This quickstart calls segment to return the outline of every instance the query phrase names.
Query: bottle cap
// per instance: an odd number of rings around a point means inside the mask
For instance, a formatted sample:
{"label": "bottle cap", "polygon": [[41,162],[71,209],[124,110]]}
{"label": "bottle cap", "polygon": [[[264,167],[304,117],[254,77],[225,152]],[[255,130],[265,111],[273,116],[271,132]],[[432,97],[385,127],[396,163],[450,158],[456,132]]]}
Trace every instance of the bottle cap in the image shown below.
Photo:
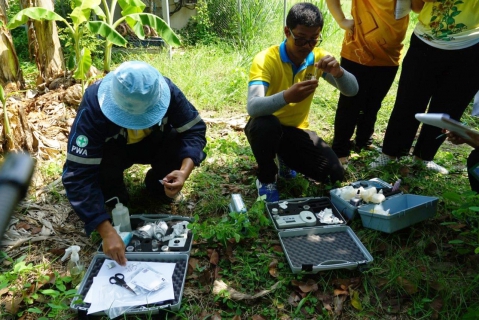
{"label": "bottle cap", "polygon": [[65,250],[65,254],[64,255],[61,259],[62,263],[64,261],[71,255],[71,256],[70,260],[75,262],[79,261],[79,256],[78,252],[79,252],[81,248],[80,247],[75,245],[76,246],[71,246]]}

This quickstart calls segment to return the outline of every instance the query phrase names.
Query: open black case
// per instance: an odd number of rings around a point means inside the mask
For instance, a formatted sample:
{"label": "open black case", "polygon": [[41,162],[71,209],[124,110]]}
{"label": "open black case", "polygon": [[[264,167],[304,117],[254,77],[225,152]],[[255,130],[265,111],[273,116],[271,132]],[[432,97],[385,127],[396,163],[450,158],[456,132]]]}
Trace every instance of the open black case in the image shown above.
{"label": "open black case", "polygon": [[284,252],[293,273],[316,273],[321,271],[337,269],[354,269],[367,265],[373,261],[372,257],[351,228],[347,226],[344,218],[332,204],[328,197],[313,197],[311,198],[296,198],[267,203],[266,209],[278,234]]}
{"label": "open black case", "polygon": [[[172,235],[174,225],[184,222],[194,222],[193,218],[163,214],[143,214],[130,216],[132,231],[148,224],[164,221],[169,226],[165,236],[171,235],[172,239],[158,243],[158,251],[153,251],[152,244],[152,239],[145,239],[133,234],[126,247],[131,246],[137,239],[140,243],[133,252],[126,252],[127,261],[150,262],[175,263],[172,280],[174,295],[174,299],[155,303],[142,305],[131,308],[125,314],[129,315],[134,314],[157,314],[161,311],[170,310],[175,311],[179,310],[183,293],[188,265],[189,256],[193,240],[193,233],[188,229],[183,235],[174,237]],[[102,246],[100,246],[99,251],[94,257],[87,270],[78,288],[78,295],[71,301],[70,308],[78,311],[79,318],[87,318],[91,316],[100,316],[105,315],[105,312],[99,312],[87,315],[90,304],[83,301],[93,283],[93,278],[98,275],[100,269],[107,260],[117,264],[103,253]],[[116,268],[121,268],[121,266],[116,266]],[[176,243],[175,240],[181,240]]]}

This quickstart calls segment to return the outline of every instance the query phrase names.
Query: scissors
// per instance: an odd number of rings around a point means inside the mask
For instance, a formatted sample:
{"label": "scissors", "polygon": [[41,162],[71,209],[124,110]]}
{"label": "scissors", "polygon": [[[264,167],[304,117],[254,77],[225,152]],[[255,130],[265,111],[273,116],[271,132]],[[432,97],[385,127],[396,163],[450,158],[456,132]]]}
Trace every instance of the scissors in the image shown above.
{"label": "scissors", "polygon": [[110,277],[109,281],[111,284],[115,284],[120,286],[128,290],[129,290],[135,294],[137,293],[132,289],[132,288],[128,286],[124,280],[125,276],[121,273],[118,273],[114,276]]}

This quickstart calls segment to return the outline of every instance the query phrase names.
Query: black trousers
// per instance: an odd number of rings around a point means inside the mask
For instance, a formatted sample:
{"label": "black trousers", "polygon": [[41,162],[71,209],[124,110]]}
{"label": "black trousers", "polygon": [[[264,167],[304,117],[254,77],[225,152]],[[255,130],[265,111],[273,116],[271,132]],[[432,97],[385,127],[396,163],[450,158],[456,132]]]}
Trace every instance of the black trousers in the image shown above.
{"label": "black trousers", "polygon": [[254,155],[258,164],[258,178],[261,183],[271,183],[276,181],[276,176],[278,169],[275,160],[276,155],[280,156],[288,167],[297,171],[308,177],[320,182],[329,182],[333,183],[344,180],[344,169],[333,151],[314,131],[299,129],[295,127],[285,126],[281,125],[277,117],[271,115],[249,119],[245,129],[245,133]]}
{"label": "black trousers", "polygon": [[122,135],[116,139],[112,139],[106,142],[102,159],[100,166],[100,183],[103,194],[106,201],[113,197],[118,197],[121,203],[125,204],[129,202],[129,196],[124,182],[123,171],[135,164],[150,164],[151,168],[147,173],[145,179],[145,185],[147,189],[153,196],[161,198],[166,197],[163,186],[159,181],[172,171],[180,168],[182,161],[179,157],[178,147],[180,144],[175,130],[168,133],[157,130],[139,142],[132,144],[126,144],[126,140]]}
{"label": "black trousers", "polygon": [[341,57],[341,66],[345,69],[354,74],[358,82],[359,88],[357,95],[350,97],[340,94],[334,124],[334,136],[332,147],[338,157],[345,157],[349,156],[351,147],[350,140],[356,128],[355,144],[357,148],[362,148],[371,144],[378,111],[380,110],[382,102],[393,82],[399,66],[365,66]]}
{"label": "black trousers", "polygon": [[[415,113],[424,113],[427,108],[429,113],[447,113],[452,118],[458,120],[479,89],[479,43],[468,48],[457,50],[443,50],[432,47],[425,43],[413,34],[411,38],[410,46],[403,63],[396,100],[387,128],[382,149],[385,154],[398,157],[408,155],[420,123],[415,118]],[[438,149],[445,139],[436,139],[441,133],[441,129],[431,125],[423,125],[415,146],[413,154],[421,159],[429,161],[433,159]]]}

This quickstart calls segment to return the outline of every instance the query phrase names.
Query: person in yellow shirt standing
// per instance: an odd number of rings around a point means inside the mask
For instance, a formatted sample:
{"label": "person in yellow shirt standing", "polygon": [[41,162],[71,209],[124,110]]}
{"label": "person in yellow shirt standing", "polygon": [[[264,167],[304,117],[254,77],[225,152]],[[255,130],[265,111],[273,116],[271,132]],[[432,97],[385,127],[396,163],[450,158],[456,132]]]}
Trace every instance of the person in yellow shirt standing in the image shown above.
{"label": "person in yellow shirt standing", "polygon": [[[328,7],[332,15],[340,27],[345,30],[341,53],[341,66],[355,75],[359,85],[359,92],[353,97],[340,94],[334,125],[334,137],[332,147],[338,157],[343,164],[347,163],[351,149],[359,152],[362,148],[373,149],[372,138],[378,111],[380,110],[382,102],[393,82],[399,67],[400,55],[408,25],[409,19],[408,15],[400,19],[395,19],[395,1],[361,0],[353,0],[351,6],[352,19],[347,19],[341,7],[340,0],[327,0]],[[356,128],[355,141],[350,141],[354,133]]]}
{"label": "person in yellow shirt standing", "polygon": [[250,118],[245,128],[245,133],[258,165],[258,178],[256,182],[259,196],[266,196],[266,202],[279,201],[279,195],[276,183],[278,169],[275,160],[278,156],[279,175],[286,178],[295,176],[297,171],[312,179],[322,182],[333,182],[342,181],[344,177],[344,169],[332,150],[314,131],[308,130],[309,125],[308,118],[313,96],[321,78],[336,87],[345,95],[355,95],[358,89],[357,82],[354,76],[339,65],[338,61],[323,49],[318,47],[322,41],[321,36],[324,21],[320,10],[312,3],[297,3],[288,12],[284,29],[286,40],[259,53],[255,57],[250,72],[249,79],[247,109]]}

